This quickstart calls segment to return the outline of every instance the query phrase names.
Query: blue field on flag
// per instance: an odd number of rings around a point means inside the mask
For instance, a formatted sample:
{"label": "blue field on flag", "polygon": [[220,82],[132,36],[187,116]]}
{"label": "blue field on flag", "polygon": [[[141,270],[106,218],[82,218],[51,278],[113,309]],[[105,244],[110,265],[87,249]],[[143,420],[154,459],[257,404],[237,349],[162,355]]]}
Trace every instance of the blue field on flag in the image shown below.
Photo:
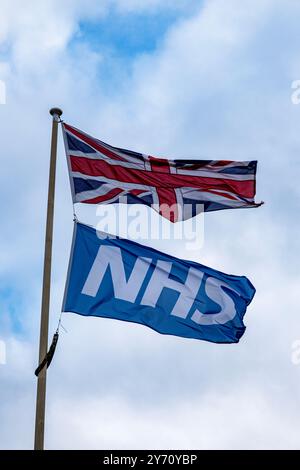
{"label": "blue field on flag", "polygon": [[109,236],[81,223],[75,223],[72,250],[69,265],[69,270],[62,310],[88,316],[104,317],[143,324],[160,333],[204,340],[219,343],[237,343],[245,331],[243,320],[247,307],[253,299],[256,290],[246,277],[226,274],[195,262],[179,259],[126,239]]}

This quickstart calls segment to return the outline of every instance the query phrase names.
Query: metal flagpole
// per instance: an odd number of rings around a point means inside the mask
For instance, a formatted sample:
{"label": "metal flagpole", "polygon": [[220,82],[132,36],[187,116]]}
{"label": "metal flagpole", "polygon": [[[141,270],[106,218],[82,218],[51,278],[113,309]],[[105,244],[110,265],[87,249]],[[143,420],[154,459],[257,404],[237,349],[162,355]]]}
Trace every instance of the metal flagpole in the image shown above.
{"label": "metal flagpole", "polygon": [[[48,344],[49,305],[50,301],[51,266],[52,250],[53,220],[54,212],[55,183],[57,148],[57,142],[58,124],[63,111],[58,108],[53,108],[49,111],[53,118],[52,123],[52,133],[51,144],[50,163],[48,192],[47,215],[46,228],[45,245],[44,260],[43,283],[40,331],[39,360],[39,365],[43,360],[47,354]],[[38,376],[36,406],[35,435],[34,450],[44,450],[44,444],[45,405],[46,393],[46,381],[47,365],[40,372]]]}

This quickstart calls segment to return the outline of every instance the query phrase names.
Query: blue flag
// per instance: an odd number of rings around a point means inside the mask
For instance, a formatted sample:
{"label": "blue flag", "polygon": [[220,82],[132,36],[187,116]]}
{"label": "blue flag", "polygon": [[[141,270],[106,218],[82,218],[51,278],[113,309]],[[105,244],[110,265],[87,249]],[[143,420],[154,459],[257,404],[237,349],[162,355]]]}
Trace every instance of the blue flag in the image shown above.
{"label": "blue flag", "polygon": [[160,333],[204,340],[219,343],[237,343],[245,330],[243,319],[245,312],[255,293],[255,289],[249,280],[243,276],[228,275],[195,262],[179,259],[126,239],[110,236],[80,223],[75,223],[72,252],[70,260],[63,307],[63,312],[72,312],[87,316],[98,316],[143,324]]}

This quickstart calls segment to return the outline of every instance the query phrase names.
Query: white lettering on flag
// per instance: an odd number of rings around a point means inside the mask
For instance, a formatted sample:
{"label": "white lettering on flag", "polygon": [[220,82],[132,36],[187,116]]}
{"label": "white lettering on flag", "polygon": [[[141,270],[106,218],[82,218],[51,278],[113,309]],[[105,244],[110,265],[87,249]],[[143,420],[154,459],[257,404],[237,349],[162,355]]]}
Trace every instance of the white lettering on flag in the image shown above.
{"label": "white lettering on flag", "polygon": [[203,325],[223,324],[226,323],[234,318],[236,314],[236,310],[235,305],[233,300],[226,292],[222,287],[225,287],[231,291],[234,291],[227,284],[215,278],[208,277],[206,281],[205,288],[206,293],[211,300],[220,305],[221,309],[220,313],[212,314],[203,314],[197,309],[194,313],[191,318],[195,323]]}
{"label": "white lettering on flag", "polygon": [[99,249],[97,255],[84,285],[82,290],[82,294],[94,297],[96,296],[107,269],[110,268],[115,298],[131,302],[135,302],[137,296],[139,292],[150,265],[151,259],[139,257],[137,258],[128,280],[126,278],[124,266],[122,258],[121,249],[117,247],[113,247],[102,245]]}
{"label": "white lettering on flag", "polygon": [[193,268],[189,269],[185,283],[179,282],[169,278],[169,275],[172,267],[172,263],[166,261],[158,260],[157,265],[152,275],[141,302],[142,305],[147,305],[155,307],[163,289],[168,288],[180,293],[176,303],[171,313],[172,315],[183,318],[186,318],[194,302],[200,287],[203,277],[203,273]]}
{"label": "white lettering on flag", "polygon": [[[115,298],[134,303],[135,302],[152,261],[150,258],[137,257],[133,268],[127,280],[126,277],[121,248],[101,245],[82,290],[81,293],[95,298],[108,268],[110,269],[114,293]],[[141,305],[146,305],[155,308],[162,292],[165,287],[179,293],[179,296],[171,312],[171,315],[186,319],[194,303],[200,288],[203,278],[203,272],[193,268],[189,268],[185,283],[169,278],[172,267],[172,263],[164,260],[157,260],[157,263],[145,291],[141,301]],[[226,288],[237,293],[224,282],[212,277],[207,277],[205,285],[205,290],[208,297],[221,307],[220,312],[211,314],[203,313],[197,309],[195,311],[191,317],[191,320],[200,325],[213,325],[226,323],[234,318],[236,314],[236,308],[233,300],[222,287]]]}

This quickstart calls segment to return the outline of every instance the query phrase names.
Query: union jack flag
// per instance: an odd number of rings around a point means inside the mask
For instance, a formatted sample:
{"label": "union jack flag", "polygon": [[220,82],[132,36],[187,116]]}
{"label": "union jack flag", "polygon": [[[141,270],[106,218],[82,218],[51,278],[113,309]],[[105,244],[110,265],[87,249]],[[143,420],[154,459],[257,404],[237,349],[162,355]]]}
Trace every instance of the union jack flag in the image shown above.
{"label": "union jack flag", "polygon": [[102,203],[107,204],[114,203],[145,204],[154,208],[163,216],[173,222],[187,219],[203,211],[211,211],[234,208],[246,208],[260,206],[254,200],[255,194],[257,161],[192,160],[188,159],[172,160],[164,158],[159,158],[109,145],[67,124],[62,124],[72,192],[73,202],[78,203],[95,204]]}

